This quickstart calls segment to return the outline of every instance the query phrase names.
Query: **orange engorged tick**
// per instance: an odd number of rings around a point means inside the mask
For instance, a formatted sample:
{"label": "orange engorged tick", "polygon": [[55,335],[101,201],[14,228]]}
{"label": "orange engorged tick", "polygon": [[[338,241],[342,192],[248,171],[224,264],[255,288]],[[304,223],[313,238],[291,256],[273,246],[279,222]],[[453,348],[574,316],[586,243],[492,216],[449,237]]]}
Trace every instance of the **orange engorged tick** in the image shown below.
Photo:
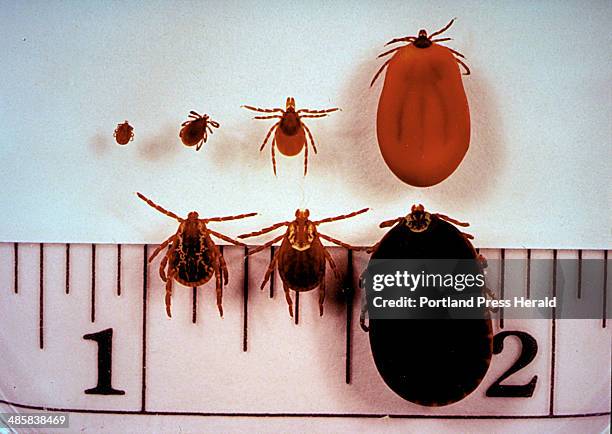
{"label": "orange engorged tick", "polygon": [[382,156],[393,173],[404,182],[414,186],[425,187],[435,185],[450,176],[458,166],[468,150],[470,138],[470,123],[469,108],[458,64],[465,68],[465,76],[471,72],[459,58],[465,57],[456,51],[438,44],[451,38],[432,39],[445,31],[454,23],[452,19],[448,25],[428,36],[426,30],[420,30],[418,37],[412,36],[392,40],[387,45],[398,42],[408,42],[403,46],[394,48],[378,56],[396,53],[383,64],[374,77],[371,86],[388,65],[387,71],[377,111],[377,137]]}
{"label": "orange engorged tick", "polygon": [[304,147],[304,175],[307,175],[308,149],[308,145],[305,134],[308,134],[312,146],[315,153],[317,152],[313,137],[309,129],[301,120],[305,118],[318,118],[327,116],[330,113],[339,110],[339,108],[334,108],[322,110],[299,109],[295,110],[295,101],[293,97],[288,97],[286,103],[286,109],[278,108],[268,109],[264,109],[246,105],[242,107],[255,111],[265,113],[281,113],[271,115],[259,116],[255,116],[254,119],[280,119],[269,130],[259,151],[263,150],[272,132],[275,132],[271,147],[272,162],[274,174],[276,175],[275,147],[278,146],[278,150],[283,154],[287,156],[296,156]]}

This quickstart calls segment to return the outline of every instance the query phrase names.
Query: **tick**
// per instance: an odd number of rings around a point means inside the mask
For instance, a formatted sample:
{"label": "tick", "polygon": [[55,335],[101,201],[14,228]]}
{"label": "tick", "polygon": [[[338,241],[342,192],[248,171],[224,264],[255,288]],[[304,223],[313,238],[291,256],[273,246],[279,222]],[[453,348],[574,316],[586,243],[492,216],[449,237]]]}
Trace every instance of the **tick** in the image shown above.
{"label": "tick", "polygon": [[184,145],[190,147],[196,145],[196,152],[202,147],[203,143],[206,143],[208,137],[208,133],[213,133],[212,127],[217,128],[221,125],[217,122],[212,120],[207,114],[201,115],[194,111],[190,111],[189,118],[191,118],[181,124],[182,127],[179,134],[180,139]]}
{"label": "tick", "polygon": [[322,233],[317,230],[317,226],[321,224],[350,218],[366,212],[368,207],[355,212],[315,221],[309,220],[310,211],[306,209],[298,209],[295,213],[295,220],[282,222],[252,233],[241,235],[237,237],[242,239],[261,235],[287,225],[286,232],[261,246],[249,251],[248,256],[257,253],[282,240],[281,246],[274,255],[265,274],[261,289],[265,286],[276,267],[283,283],[285,297],[288,304],[289,314],[293,318],[293,305],[289,290],[304,292],[319,287],[319,313],[323,316],[323,307],[325,296],[325,279],[326,261],[329,263],[337,279],[342,279],[330,254],[320,241],[321,238],[348,249],[357,250],[362,250],[363,248],[352,246]]}
{"label": "tick", "polygon": [[433,38],[444,32],[454,23],[453,19],[445,27],[429,35],[423,29],[416,35],[391,40],[387,45],[403,41],[408,44],[392,48],[377,57],[383,57],[394,53],[381,67],[372,80],[371,86],[387,66],[387,70],[377,110],[377,137],[380,150],[385,162],[394,174],[405,183],[415,186],[424,187],[435,185],[447,178],[455,171],[468,150],[470,138],[470,119],[468,102],[463,86],[459,65],[463,66],[466,76],[470,73],[459,52],[438,44],[451,38]]}
{"label": "tick", "polygon": [[215,274],[216,286],[217,306],[221,317],[223,316],[222,299],[222,277],[226,286],[228,282],[228,269],[222,254],[212,239],[211,235],[235,245],[244,246],[246,245],[207,227],[206,223],[240,219],[253,216],[258,213],[251,213],[229,216],[200,219],[197,212],[193,211],[184,219],[160,206],[140,193],[136,193],[138,197],[160,212],[178,221],[179,225],[177,232],[162,243],[149,257],[149,263],[167,246],[167,250],[160,264],[159,273],[166,286],[165,302],[167,315],[171,318],[171,305],[172,285],[173,279],[184,286],[193,287],[205,284]]}
{"label": "tick", "polygon": [[[445,309],[433,319],[428,318],[412,319],[370,319],[369,327],[365,327],[365,304],[362,308],[361,325],[369,334],[371,350],[377,368],[384,381],[391,389],[405,400],[425,406],[443,406],[459,401],[476,389],[486,374],[491,360],[493,340],[492,327],[489,312],[484,309],[477,311],[476,319],[451,319]],[[468,262],[475,272],[481,272],[485,260],[478,255],[470,241],[473,236],[460,232],[455,226],[469,226],[444,215],[426,212],[422,205],[415,205],[407,216],[383,222],[379,227],[392,227],[372,249],[372,255],[368,267],[373,266],[374,261],[384,259],[447,259],[474,260]],[[430,296],[439,288],[425,288]],[[491,295],[490,291],[484,288],[486,295]]]}
{"label": "tick", "polygon": [[289,96],[286,101],[286,106],[285,111],[281,108],[263,109],[247,105],[241,106],[250,110],[263,113],[279,113],[269,115],[255,116],[254,119],[279,119],[269,130],[260,148],[260,152],[263,150],[270,136],[274,131],[274,136],[271,146],[271,155],[274,174],[276,175],[276,169],[275,148],[278,147],[279,152],[287,156],[296,156],[304,147],[304,177],[307,173],[308,159],[308,143],[306,137],[307,134],[315,154],[317,150],[311,131],[302,120],[306,118],[319,118],[328,116],[329,113],[339,110],[339,108],[333,108],[321,110],[300,109],[296,111],[295,99]]}
{"label": "tick", "polygon": [[133,140],[134,137],[133,128],[127,120],[122,123],[118,124],[113,134],[117,143],[121,145],[125,145],[129,142]]}

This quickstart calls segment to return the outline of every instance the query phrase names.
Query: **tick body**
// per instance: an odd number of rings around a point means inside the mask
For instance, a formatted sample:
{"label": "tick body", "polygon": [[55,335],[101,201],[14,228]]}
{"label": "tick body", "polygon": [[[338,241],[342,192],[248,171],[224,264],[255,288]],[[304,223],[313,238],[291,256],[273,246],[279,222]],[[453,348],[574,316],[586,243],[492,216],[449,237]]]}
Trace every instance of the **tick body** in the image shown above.
{"label": "tick body", "polygon": [[271,145],[271,153],[273,169],[274,174],[276,175],[276,166],[275,149],[278,148],[279,152],[287,156],[295,156],[304,148],[304,175],[307,175],[308,157],[308,144],[307,135],[315,155],[317,151],[312,134],[309,129],[302,120],[306,118],[318,118],[328,116],[329,113],[339,110],[339,108],[335,108],[320,110],[300,109],[296,111],[295,100],[291,97],[287,97],[285,111],[281,108],[264,109],[246,105],[243,107],[253,111],[264,113],[273,113],[268,115],[256,116],[253,119],[279,119],[269,130],[259,150],[262,151],[273,132],[274,134]]}
{"label": "tick body", "polygon": [[[425,406],[444,406],[461,400],[476,389],[486,374],[491,360],[493,339],[491,322],[489,312],[483,309],[476,312],[476,319],[453,319],[447,316],[447,311],[443,310],[433,319],[369,319],[369,334],[371,349],[376,366],[385,383],[396,393],[406,400]],[[470,236],[459,231],[453,224],[467,226],[440,214],[430,214],[420,205],[412,207],[410,215],[381,223],[381,227],[393,227],[373,249],[371,261],[381,259],[464,259],[481,271],[484,258],[478,256],[469,240]],[[365,311],[362,311],[361,325],[365,330]],[[436,289],[426,288],[434,293]]]}
{"label": "tick body", "polygon": [[114,136],[117,143],[121,145],[125,145],[131,141],[132,141],[134,137],[133,128],[127,120],[122,123],[118,124],[114,132]]}
{"label": "tick body", "polygon": [[201,115],[194,111],[190,111],[189,118],[187,121],[183,122],[179,135],[183,144],[189,147],[196,146],[196,151],[200,150],[203,144],[206,143],[208,137],[208,133],[213,133],[212,127],[217,128],[220,126],[218,122],[212,120],[207,114]]}
{"label": "tick body", "polygon": [[288,227],[286,232],[265,244],[250,251],[249,255],[257,253],[282,240],[281,245],[274,255],[265,274],[261,289],[264,288],[274,270],[278,268],[283,285],[290,316],[293,317],[293,304],[290,294],[290,290],[304,292],[319,287],[319,311],[322,316],[325,296],[325,273],[327,260],[338,280],[341,277],[331,256],[322,244],[320,238],[349,249],[361,249],[321,233],[316,229],[319,224],[350,218],[365,212],[369,209],[367,208],[352,213],[315,221],[309,221],[309,210],[298,209],[295,214],[295,220],[291,221],[281,222],[256,232],[242,235],[238,237],[242,239],[264,234],[284,226]]}
{"label": "tick body", "polygon": [[377,137],[381,153],[387,165],[398,178],[410,185],[424,187],[435,185],[450,176],[458,166],[468,150],[470,138],[470,121],[468,101],[463,87],[459,65],[464,66],[466,76],[470,71],[461,59],[463,55],[438,43],[451,38],[433,38],[452,26],[453,20],[444,28],[428,36],[426,30],[420,30],[419,35],[391,40],[387,45],[406,41],[407,45],[394,48],[380,55],[381,57],[393,54],[381,67],[373,79],[372,84],[387,66],[387,70],[377,110]]}
{"label": "tick body", "polygon": [[138,197],[157,210],[179,222],[179,227],[176,233],[167,239],[150,255],[149,263],[166,247],[166,252],[160,263],[159,272],[161,278],[166,284],[165,302],[167,315],[171,318],[171,305],[172,285],[173,279],[184,286],[195,287],[207,283],[214,274],[216,282],[217,305],[220,315],[223,316],[222,301],[222,293],[223,281],[228,284],[228,270],[223,256],[211,237],[211,235],[236,245],[246,246],[240,242],[208,228],[207,223],[239,219],[256,215],[256,213],[251,213],[231,216],[200,219],[198,213],[193,211],[184,219],[158,205],[140,193],[137,193]]}

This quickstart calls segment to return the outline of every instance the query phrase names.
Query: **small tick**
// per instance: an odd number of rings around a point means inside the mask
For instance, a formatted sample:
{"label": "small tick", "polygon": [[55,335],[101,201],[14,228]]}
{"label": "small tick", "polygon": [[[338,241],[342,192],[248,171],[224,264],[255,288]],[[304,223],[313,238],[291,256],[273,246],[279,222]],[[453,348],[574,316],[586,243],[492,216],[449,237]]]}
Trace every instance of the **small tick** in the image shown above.
{"label": "small tick", "polygon": [[150,255],[149,263],[167,246],[167,250],[160,264],[159,273],[161,278],[166,284],[166,291],[165,302],[167,315],[171,318],[171,306],[172,284],[173,279],[185,286],[194,287],[204,284],[209,281],[214,273],[216,280],[217,305],[220,315],[223,316],[222,301],[222,277],[226,285],[228,281],[228,271],[226,263],[218,247],[212,239],[211,235],[236,245],[246,246],[240,242],[208,228],[206,223],[240,219],[253,216],[258,213],[251,213],[229,216],[200,219],[198,213],[194,211],[189,213],[186,220],[158,205],[140,193],[136,193],[138,197],[160,212],[178,221],[179,225],[177,232],[166,240]]}
{"label": "small tick", "polygon": [[337,279],[341,278],[331,255],[321,243],[320,238],[348,249],[357,250],[363,250],[364,248],[352,246],[322,233],[315,227],[321,224],[349,218],[367,212],[368,207],[352,213],[315,221],[309,221],[309,210],[298,209],[295,213],[295,220],[282,222],[252,233],[241,235],[237,238],[243,239],[264,234],[284,226],[288,227],[285,233],[275,238],[267,243],[252,250],[247,255],[251,255],[259,252],[282,240],[281,246],[274,255],[265,274],[261,289],[265,286],[276,266],[282,281],[290,316],[293,317],[293,305],[289,290],[304,292],[319,287],[319,313],[323,316],[323,305],[325,297],[325,277],[326,261],[329,263]]}
{"label": "small tick", "polygon": [[129,142],[133,140],[134,137],[133,128],[126,119],[123,123],[118,124],[115,130],[113,135],[117,143],[121,145],[125,145]]}
{"label": "small tick", "polygon": [[213,131],[211,127],[217,128],[221,125],[217,122],[212,120],[207,114],[201,115],[194,111],[190,111],[189,117],[190,119],[182,123],[179,135],[184,145],[190,147],[195,145],[198,152],[204,143],[206,143],[209,131],[212,135]]}
{"label": "small tick", "polygon": [[308,145],[305,134],[307,134],[316,155],[317,151],[312,134],[307,126],[303,123],[302,119],[307,118],[319,118],[327,116],[330,113],[339,110],[339,108],[333,108],[321,110],[300,109],[296,111],[294,98],[288,97],[286,101],[286,109],[279,108],[265,109],[255,107],[247,105],[241,106],[247,109],[258,112],[267,113],[281,113],[271,115],[259,116],[255,116],[254,119],[280,119],[269,130],[260,148],[260,152],[263,150],[269,138],[273,132],[275,133],[271,146],[271,151],[273,170],[276,176],[276,170],[275,149],[277,145],[279,150],[283,155],[290,156],[296,156],[304,147],[304,175],[307,175],[308,155]]}

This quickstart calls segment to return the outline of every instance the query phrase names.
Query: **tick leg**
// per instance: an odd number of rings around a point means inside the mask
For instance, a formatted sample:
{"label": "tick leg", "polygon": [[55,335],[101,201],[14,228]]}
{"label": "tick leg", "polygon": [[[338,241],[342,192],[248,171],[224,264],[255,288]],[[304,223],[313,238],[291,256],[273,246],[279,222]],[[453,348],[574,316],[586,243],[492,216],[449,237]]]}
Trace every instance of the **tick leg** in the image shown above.
{"label": "tick leg", "polygon": [[400,49],[406,47],[404,46],[399,46],[392,49],[378,55],[377,58],[380,58],[392,53]]}
{"label": "tick leg", "polygon": [[383,71],[385,68],[393,58],[394,57],[390,58],[380,67],[380,68],[375,75],[370,84],[370,86],[371,88],[379,76]]}
{"label": "tick leg", "polygon": [[465,227],[469,226],[469,223],[465,222],[461,222],[457,220],[440,213],[436,213],[432,215],[434,215],[439,218],[453,224],[457,226]]}
{"label": "tick leg", "polygon": [[201,148],[203,144],[206,140],[203,138],[196,146],[196,151],[199,151]]}
{"label": "tick leg", "polygon": [[438,43],[436,42],[441,42],[450,41],[453,39],[451,38],[441,38],[439,39],[431,40],[432,44],[434,42]]}
{"label": "tick leg", "polygon": [[330,116],[327,114],[302,114],[304,115],[300,115],[300,119],[305,118],[320,118]]}
{"label": "tick leg", "polygon": [[162,281],[167,282],[167,278],[165,274],[165,268],[167,264],[168,260],[168,255],[166,255],[162,260],[160,263],[159,272]]}
{"label": "tick leg", "polygon": [[408,36],[410,37],[395,38],[385,44],[385,46],[386,46],[399,42],[406,42],[410,43],[415,41],[417,39],[413,36]]}
{"label": "tick leg", "polygon": [[369,210],[369,208],[365,208],[358,211],[349,214],[341,215],[324,219],[312,222],[316,225],[318,225],[322,223],[326,223],[349,218],[363,213]]}
{"label": "tick leg", "polygon": [[277,237],[263,245],[249,251],[247,255],[251,255],[259,252],[269,247],[273,244],[279,241],[285,237],[285,234],[284,234]]}
{"label": "tick leg", "polygon": [[255,119],[260,119],[258,120],[265,119],[273,119],[275,118],[282,119],[282,116],[280,115],[268,115],[264,116],[256,116],[252,118]]}
{"label": "tick leg", "polygon": [[215,267],[216,292],[216,301],[219,312],[221,317],[223,317],[222,299],[223,291],[222,280],[221,275],[220,264],[216,262]]}
{"label": "tick leg", "polygon": [[363,277],[364,273],[360,277],[358,285],[360,289],[361,295],[360,321],[360,326],[364,332],[369,332],[369,327],[365,323],[365,319],[367,311],[367,305],[366,294],[365,289],[363,285]]}
{"label": "tick leg", "polygon": [[324,253],[325,257],[329,263],[334,273],[337,280],[342,280],[342,276],[341,276],[333,259],[327,250],[328,249],[323,248]]}
{"label": "tick leg", "polygon": [[304,160],[304,176],[308,175],[307,174],[308,155],[308,142],[309,141],[305,140],[304,149],[305,147]]}
{"label": "tick leg", "polygon": [[276,142],[274,138],[271,145],[271,155],[273,167],[273,171],[275,176],[277,176],[276,168],[275,151]]}
{"label": "tick leg", "polygon": [[293,302],[290,295],[290,289],[287,284],[287,283],[283,281],[283,286],[286,300],[288,304],[288,306],[290,317],[293,317]]}
{"label": "tick leg", "polygon": [[222,234],[218,232],[208,229],[209,233],[223,240],[239,246],[246,246],[244,243],[240,242]]}
{"label": "tick leg", "polygon": [[204,219],[200,219],[207,223],[212,221],[217,222],[221,222],[225,221],[232,220],[240,219],[257,215],[258,214],[254,212],[252,213],[248,213],[236,215],[219,217],[213,217]]}
{"label": "tick leg", "polygon": [[[275,129],[276,131],[276,129],[280,123],[280,121],[279,121],[270,128],[260,148],[260,152],[263,150],[270,136]],[[272,145],[274,145],[274,140],[273,143]]]}
{"label": "tick leg", "polygon": [[430,35],[429,36],[430,39],[437,35],[438,35],[444,32],[450,28],[454,22],[455,20],[455,18],[453,18],[446,26],[439,30],[435,32]]}
{"label": "tick leg", "polygon": [[226,262],[222,254],[219,254],[219,261],[221,269],[223,273],[223,278],[225,285],[227,285],[229,280],[229,276]]}
{"label": "tick leg", "polygon": [[166,293],[165,298],[166,312],[168,317],[171,318],[171,304],[172,288],[172,284],[174,276],[174,271],[169,271],[168,276],[166,283]]}
{"label": "tick leg", "polygon": [[347,249],[359,251],[366,250],[367,248],[368,247],[363,247],[355,246],[348,244],[336,239],[329,236],[321,233],[322,232],[318,232],[318,235],[322,238]]}
{"label": "tick leg", "polygon": [[321,279],[321,282],[319,286],[319,310],[320,316],[323,316],[324,308],[325,292],[326,288],[325,275],[325,269],[324,267],[323,272]]}
{"label": "tick leg", "polygon": [[463,75],[470,75],[471,73],[470,69],[469,68],[464,62],[457,58],[455,58],[456,61],[465,68],[465,73],[464,71]]}
{"label": "tick leg", "polygon": [[397,217],[399,218],[384,221],[379,224],[379,227],[382,228],[393,226],[397,223],[403,219],[403,217]]}
{"label": "tick leg", "polygon": [[184,220],[178,216],[170,211],[169,211],[158,205],[151,200],[146,197],[142,194],[138,192],[137,191],[137,196],[144,201],[149,205],[157,210],[162,213],[168,216],[181,222]]}
{"label": "tick leg", "polygon": [[339,108],[329,108],[331,109],[315,110],[305,109],[301,109],[297,110],[297,113],[307,113],[314,114],[329,113],[340,110]]}
{"label": "tick leg", "polygon": [[[303,127],[307,134],[310,139],[311,144],[316,155],[317,151],[317,148],[316,148],[314,140],[310,130],[309,129],[305,124],[302,124]],[[309,143],[306,143],[306,147],[308,144]]]}
{"label": "tick leg", "polygon": [[[286,226],[290,224],[290,222],[281,222],[268,227],[264,228],[258,231],[253,232],[246,234],[238,235],[240,236],[237,237],[242,239],[261,235],[272,231],[283,226]],[[266,245],[271,245],[271,243],[267,243]]]}
{"label": "tick leg", "polygon": [[241,107],[254,111],[267,113],[282,112],[284,113],[284,110],[280,108],[265,109],[247,105],[242,105]]}
{"label": "tick leg", "polygon": [[274,255],[272,260],[269,265],[264,277],[264,280],[261,285],[260,289],[263,290],[264,288],[271,276],[274,271],[277,261],[279,255],[280,249],[274,254]]}
{"label": "tick leg", "polygon": [[155,250],[150,256],[148,261],[151,262],[157,255],[162,250],[171,242],[176,238],[176,234],[167,239],[157,248]]}

